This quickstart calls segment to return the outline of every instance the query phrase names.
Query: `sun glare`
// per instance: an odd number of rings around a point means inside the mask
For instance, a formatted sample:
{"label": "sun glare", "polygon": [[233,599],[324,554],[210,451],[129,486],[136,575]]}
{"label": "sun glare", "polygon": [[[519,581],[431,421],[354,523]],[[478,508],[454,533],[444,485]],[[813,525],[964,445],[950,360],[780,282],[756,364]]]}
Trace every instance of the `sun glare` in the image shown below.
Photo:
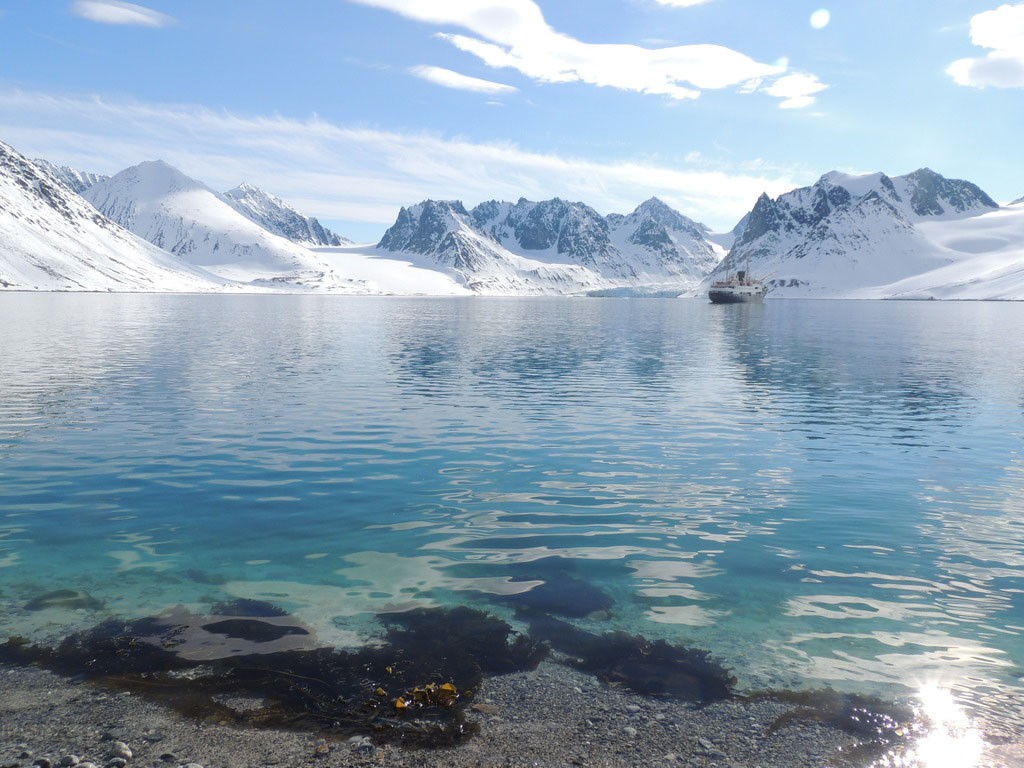
{"label": "sun glare", "polygon": [[948,689],[931,684],[922,687],[917,694],[919,700],[923,734],[908,750],[888,756],[876,764],[876,768],[981,768],[984,750],[984,741],[980,731],[956,700]]}
{"label": "sun glare", "polygon": [[825,9],[820,9],[813,12],[810,17],[810,25],[815,29],[822,29],[830,23],[831,15],[829,10]]}

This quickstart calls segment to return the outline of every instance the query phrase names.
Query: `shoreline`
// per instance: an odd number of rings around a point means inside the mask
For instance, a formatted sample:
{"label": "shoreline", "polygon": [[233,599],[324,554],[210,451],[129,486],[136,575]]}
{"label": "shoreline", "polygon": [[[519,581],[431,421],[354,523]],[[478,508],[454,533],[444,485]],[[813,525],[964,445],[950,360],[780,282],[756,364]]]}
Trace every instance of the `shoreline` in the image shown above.
{"label": "shoreline", "polygon": [[[27,768],[47,759],[52,766],[74,763],[116,767],[117,741],[126,744],[131,754],[127,766],[183,766],[209,768],[251,768],[259,766],[394,766],[401,768],[430,764],[462,768],[488,768],[528,766],[591,766],[595,768],[638,766],[684,766],[688,768],[822,768],[866,768],[882,756],[877,752],[857,753],[858,738],[829,723],[798,717],[801,707],[775,699],[740,697],[702,707],[672,700],[649,698],[608,684],[550,659],[533,671],[488,677],[466,712],[468,722],[480,725],[479,733],[454,747],[410,750],[394,743],[376,744],[368,737],[334,738],[326,732],[241,727],[216,718],[192,719],[140,695],[58,675],[35,667],[0,665],[0,767]],[[1019,744],[990,747],[980,764],[990,768],[1011,768],[1022,765],[1024,749]]]}
{"label": "shoreline", "polygon": [[367,737],[332,740],[330,734],[303,731],[241,727],[211,719],[196,721],[141,696],[58,675],[33,667],[0,666],[0,767],[27,767],[42,757],[56,767],[68,754],[101,767],[110,763],[114,742],[124,742],[133,754],[128,765],[202,766],[206,768],[237,768],[256,766],[421,766],[427,763],[461,768],[485,766],[594,766],[600,768],[655,765],[706,766],[790,766],[800,768],[830,765],[860,766],[866,763],[843,759],[857,739],[837,728],[813,721],[795,720],[770,733],[772,723],[797,708],[777,701],[739,698],[702,707],[672,700],[653,699],[599,682],[594,677],[552,661],[545,661],[535,670],[487,678],[466,713],[468,722],[480,724],[479,733],[454,747],[411,750],[395,744],[376,745]]}

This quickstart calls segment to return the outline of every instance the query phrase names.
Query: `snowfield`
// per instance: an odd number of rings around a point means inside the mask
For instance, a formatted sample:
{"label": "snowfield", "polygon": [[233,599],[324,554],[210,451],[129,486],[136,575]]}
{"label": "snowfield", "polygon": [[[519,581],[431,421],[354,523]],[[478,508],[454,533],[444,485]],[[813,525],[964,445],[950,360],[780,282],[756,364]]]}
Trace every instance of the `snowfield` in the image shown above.
{"label": "snowfield", "polygon": [[374,293],[401,295],[452,296],[474,295],[472,291],[461,285],[448,275],[436,270],[416,265],[413,261],[395,258],[395,254],[377,249],[373,244],[313,248],[326,262],[339,272],[363,284]]}

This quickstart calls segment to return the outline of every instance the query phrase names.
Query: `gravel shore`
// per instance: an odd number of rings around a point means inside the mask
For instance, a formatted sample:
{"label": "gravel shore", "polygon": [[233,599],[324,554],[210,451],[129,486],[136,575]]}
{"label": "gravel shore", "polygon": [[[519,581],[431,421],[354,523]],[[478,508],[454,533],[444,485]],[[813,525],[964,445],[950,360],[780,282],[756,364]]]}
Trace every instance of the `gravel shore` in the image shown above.
{"label": "gravel shore", "polygon": [[[589,766],[600,768],[643,766],[702,768],[839,768],[870,765],[877,756],[858,753],[853,735],[812,718],[784,719],[782,727],[772,726],[797,707],[772,699],[735,699],[703,707],[643,697],[603,683],[564,665],[549,660],[533,671],[488,678],[469,711],[469,720],[480,724],[480,734],[453,748],[413,751],[394,745],[377,745],[363,737],[333,740],[315,733],[238,727],[222,722],[192,720],[136,694],[115,691],[34,668],[0,666],[0,768],[63,766],[125,768],[253,768],[261,766],[450,766],[454,768]],[[978,765],[987,768],[1018,768],[1024,764],[1024,753],[1017,744],[991,748]]]}
{"label": "gravel shore", "polygon": [[672,766],[747,768],[777,766],[797,768],[855,764],[842,756],[856,743],[851,735],[819,723],[799,721],[770,732],[771,724],[792,707],[776,701],[737,699],[700,708],[678,702],[655,700],[602,684],[594,678],[555,662],[545,662],[535,671],[488,678],[468,714],[481,726],[479,735],[452,749],[407,750],[395,745],[376,746],[364,737],[331,742],[316,734],[276,730],[243,729],[220,722],[195,722],[143,697],[70,680],[33,667],[0,667],[0,766],[25,768],[34,765],[120,766],[119,758],[129,766],[193,766],[233,768],[260,766],[468,766]]}

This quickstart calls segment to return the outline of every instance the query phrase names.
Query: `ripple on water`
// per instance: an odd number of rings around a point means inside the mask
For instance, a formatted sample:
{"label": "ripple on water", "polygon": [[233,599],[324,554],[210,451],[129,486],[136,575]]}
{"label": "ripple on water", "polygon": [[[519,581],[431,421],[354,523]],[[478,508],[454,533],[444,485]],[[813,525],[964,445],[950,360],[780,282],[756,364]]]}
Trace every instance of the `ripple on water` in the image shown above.
{"label": "ripple on water", "polygon": [[[297,296],[268,305],[255,297],[11,296],[1,304],[0,513],[17,524],[0,529],[0,596],[6,606],[59,586],[86,590],[118,614],[141,617],[180,603],[200,609],[216,598],[279,600],[325,637],[352,641],[378,613],[465,602],[512,614],[510,596],[582,581],[611,598],[599,617],[574,619],[710,648],[754,682],[774,679],[857,688],[917,685],[935,677],[987,730],[1021,722],[1019,669],[1024,665],[1024,558],[1022,552],[1024,344],[1019,306],[766,301],[757,311],[711,312],[702,302],[333,300]],[[31,619],[7,610],[0,629],[53,632],[89,617],[55,614]]]}

